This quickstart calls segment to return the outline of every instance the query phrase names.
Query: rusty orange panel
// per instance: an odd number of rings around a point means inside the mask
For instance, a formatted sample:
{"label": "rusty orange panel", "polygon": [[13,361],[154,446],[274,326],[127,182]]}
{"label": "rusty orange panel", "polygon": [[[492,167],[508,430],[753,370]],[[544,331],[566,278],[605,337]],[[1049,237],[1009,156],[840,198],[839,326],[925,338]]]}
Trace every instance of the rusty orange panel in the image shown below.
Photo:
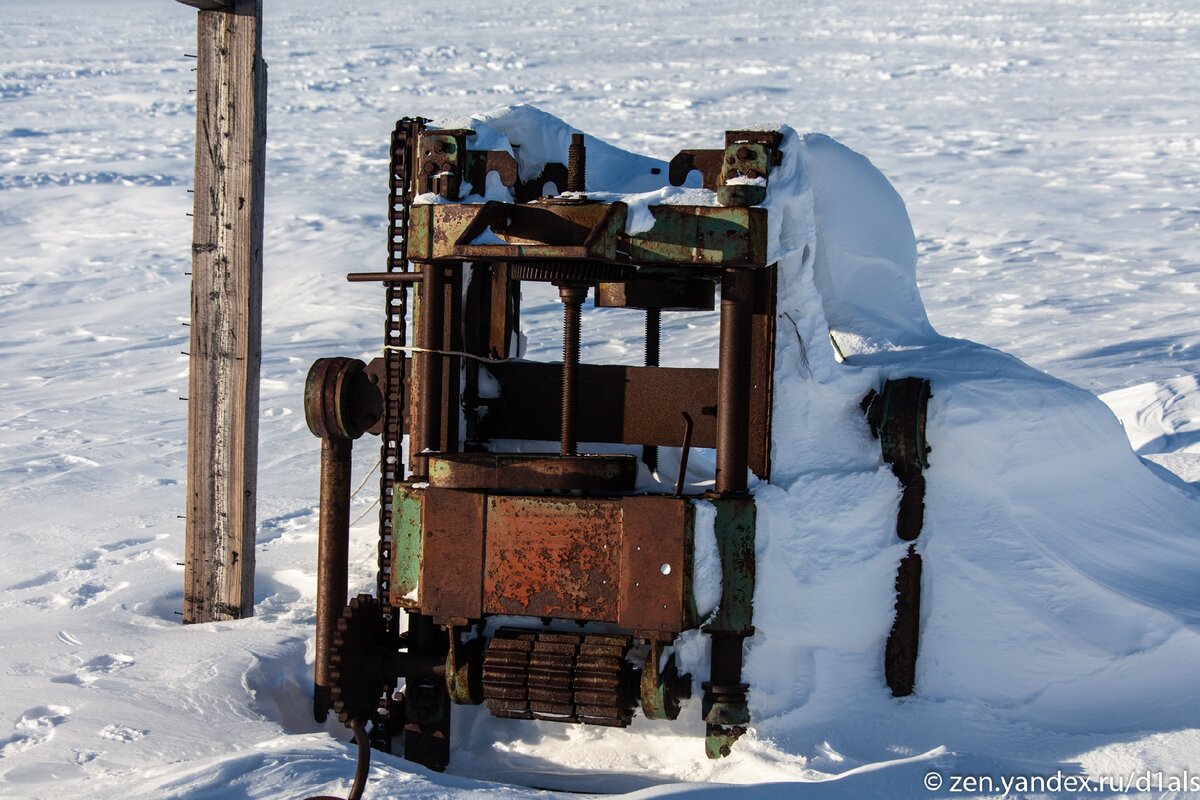
{"label": "rusty orange panel", "polygon": [[481,575],[482,571],[485,495],[481,493],[430,488],[424,492],[420,597],[422,613],[440,617],[477,618],[481,616]]}
{"label": "rusty orange panel", "polygon": [[690,542],[692,538],[694,511],[687,499],[658,496],[623,497],[623,547],[622,560],[623,576],[617,622],[625,629],[644,631],[679,632],[685,628],[685,590],[689,589],[692,566]]}
{"label": "rusty orange panel", "polygon": [[488,613],[609,621],[617,622],[621,550],[621,505],[619,500],[542,496],[492,496],[487,498],[487,529],[484,559],[483,612]]}

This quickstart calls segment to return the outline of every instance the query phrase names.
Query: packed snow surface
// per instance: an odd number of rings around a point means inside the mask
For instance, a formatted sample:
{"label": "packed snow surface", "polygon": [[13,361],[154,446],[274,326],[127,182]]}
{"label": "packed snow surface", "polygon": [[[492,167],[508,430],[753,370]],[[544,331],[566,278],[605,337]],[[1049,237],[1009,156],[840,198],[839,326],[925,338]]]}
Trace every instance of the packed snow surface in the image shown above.
{"label": "packed snow surface", "polygon": [[[267,4],[264,42],[271,78],[256,617],[235,623],[180,627],[184,447],[190,209],[194,12],[176,3],[105,0],[9,0],[0,32],[0,411],[4,553],[0,578],[0,798],[278,798],[347,791],[354,755],[337,723],[317,727],[309,716],[315,575],[317,441],[307,433],[300,404],[305,370],[320,355],[375,356],[382,330],[379,291],[345,284],[342,274],[382,264],[388,132],[399,115],[419,114],[477,127],[495,146],[520,141],[523,170],[565,148],[572,129],[589,133],[589,187],[629,199],[632,231],[651,202],[700,202],[699,189],[666,189],[644,169],[686,147],[717,147],[723,131],[774,119],[830,135],[785,133],[785,158],[767,197],[781,277],[773,481],[753,486],[760,513],[756,634],[746,651],[755,729],[721,762],[704,759],[697,699],[672,724],[637,720],[626,732],[492,719],[479,708],[456,708],[451,771],[439,776],[394,757],[376,756],[367,797],[530,797],[531,788],[657,795],[928,797],[925,775],[1200,775],[1200,500],[1200,331],[1194,322],[1200,274],[1198,5],[914,3],[911,7],[778,3],[534,4],[528,7],[383,2]],[[922,630],[916,695],[897,702],[883,683],[882,658],[902,545],[893,532],[899,489],[857,407],[888,376],[931,379]],[[641,357],[640,314],[589,308],[584,318],[585,361],[637,363]],[[665,365],[711,365],[717,336],[712,315],[673,314],[665,317]],[[552,293],[527,287],[523,314],[528,358],[555,360],[560,309]],[[373,586],[373,512],[352,529],[351,592]],[[702,636],[681,640],[680,655],[700,681],[707,657]],[[356,477],[366,478],[376,457],[370,442],[356,449]],[[710,465],[697,456],[689,479],[702,482]],[[356,513],[369,512],[370,488],[355,498]]]}

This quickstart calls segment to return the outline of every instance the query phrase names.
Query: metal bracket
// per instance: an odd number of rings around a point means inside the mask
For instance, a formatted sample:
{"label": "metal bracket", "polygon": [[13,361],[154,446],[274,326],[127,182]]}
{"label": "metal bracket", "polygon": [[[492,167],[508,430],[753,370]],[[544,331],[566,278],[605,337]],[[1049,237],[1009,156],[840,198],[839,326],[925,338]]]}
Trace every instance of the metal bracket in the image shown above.
{"label": "metal bracket", "polygon": [[680,700],[691,698],[691,674],[679,675],[676,669],[676,662],[674,652],[667,659],[661,670],[659,666],[666,643],[659,641],[649,641],[649,650],[645,657],[640,682],[640,697],[643,714],[649,719],[676,719],[680,711]]}
{"label": "metal bracket", "polygon": [[708,633],[724,633],[748,636],[753,634],[753,599],[755,584],[755,539],[756,507],[751,495],[729,497],[711,496],[707,498],[716,508],[715,532],[722,571],[722,589],[720,602],[715,617],[702,629]]}
{"label": "metal bracket", "polygon": [[199,10],[218,11],[225,11],[232,10],[234,6],[234,0],[178,0],[176,1]]}
{"label": "metal bracket", "polygon": [[463,180],[467,181],[473,193],[482,194],[486,187],[486,177],[489,172],[497,172],[504,187],[513,187],[518,181],[517,163],[511,154],[503,151],[477,151],[468,149],[467,139],[476,135],[471,129],[423,130],[418,143],[416,176],[418,193],[433,192],[447,200],[456,201],[460,199]]}

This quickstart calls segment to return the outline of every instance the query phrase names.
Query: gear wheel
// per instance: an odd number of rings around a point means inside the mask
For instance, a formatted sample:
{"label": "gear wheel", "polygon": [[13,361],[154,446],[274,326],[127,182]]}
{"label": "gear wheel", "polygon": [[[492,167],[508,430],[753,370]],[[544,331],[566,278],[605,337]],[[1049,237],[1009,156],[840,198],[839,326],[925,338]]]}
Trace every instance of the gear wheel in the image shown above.
{"label": "gear wheel", "polygon": [[511,280],[592,284],[603,281],[608,282],[625,280],[633,273],[633,269],[627,265],[578,260],[548,260],[544,261],[515,262],[511,264]]}
{"label": "gear wheel", "polygon": [[338,621],[332,649],[331,690],[332,707],[341,722],[349,727],[354,720],[365,725],[375,715],[381,695],[386,688],[383,666],[387,636],[387,624],[380,604],[376,598],[362,593],[351,600]]}

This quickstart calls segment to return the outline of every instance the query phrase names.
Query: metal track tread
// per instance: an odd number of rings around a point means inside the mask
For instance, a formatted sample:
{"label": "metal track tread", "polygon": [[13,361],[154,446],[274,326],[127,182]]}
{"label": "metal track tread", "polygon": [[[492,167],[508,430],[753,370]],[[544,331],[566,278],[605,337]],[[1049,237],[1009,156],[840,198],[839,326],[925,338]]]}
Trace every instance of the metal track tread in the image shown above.
{"label": "metal track tread", "polygon": [[637,678],[625,657],[634,644],[632,638],[618,635],[579,634],[505,628],[497,632],[488,646],[483,665],[484,698],[490,713],[499,717],[591,724],[612,727],[626,727],[632,719],[637,693]]}

